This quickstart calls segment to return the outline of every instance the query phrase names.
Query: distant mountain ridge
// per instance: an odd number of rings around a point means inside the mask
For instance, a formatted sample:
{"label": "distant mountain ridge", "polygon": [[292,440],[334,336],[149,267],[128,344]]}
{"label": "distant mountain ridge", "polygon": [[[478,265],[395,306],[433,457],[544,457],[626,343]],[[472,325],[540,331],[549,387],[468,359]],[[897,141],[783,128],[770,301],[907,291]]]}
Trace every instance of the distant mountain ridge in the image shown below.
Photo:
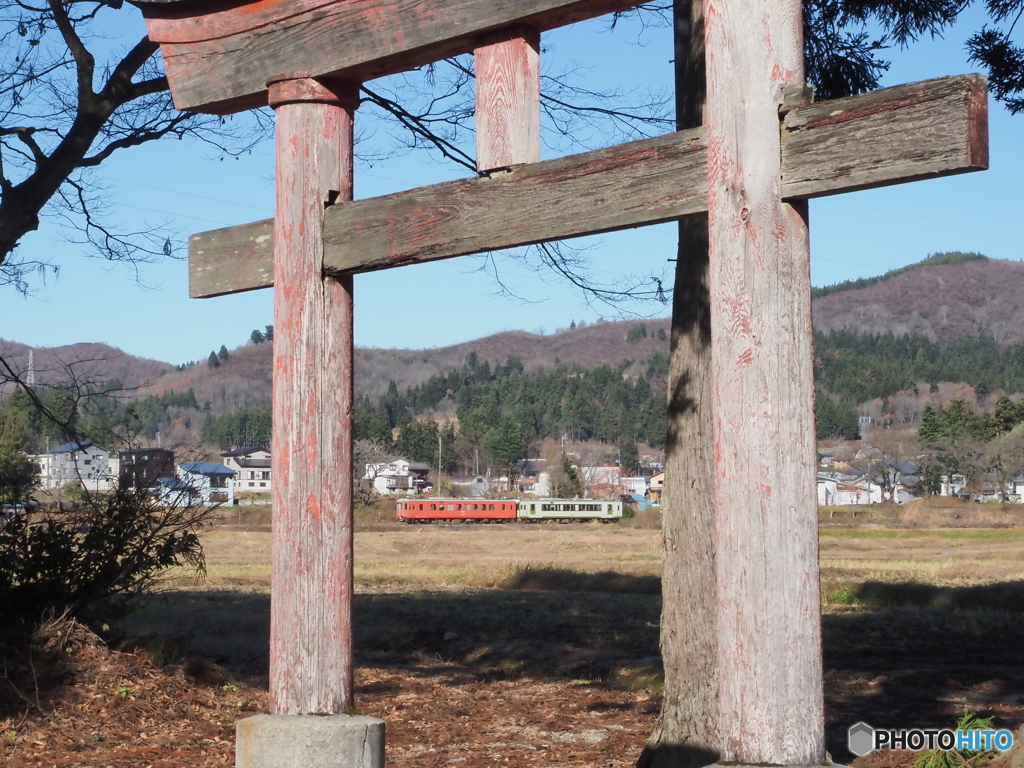
{"label": "distant mountain ridge", "polygon": [[24,376],[28,374],[31,350],[32,361],[36,382],[41,385],[67,382],[71,374],[80,383],[92,382],[96,383],[120,380],[126,388],[140,387],[174,370],[174,365],[131,355],[104,343],[84,342],[52,348],[32,348],[24,344],[0,338],[0,356],[18,373]]}
{"label": "distant mountain ridge", "polygon": [[1024,344],[1024,262],[984,258],[973,258],[959,262],[917,266],[861,287],[856,285],[822,295],[813,301],[813,320],[815,329],[825,332],[843,330],[872,334],[891,333],[896,336],[921,334],[936,342],[985,335],[993,337],[1001,346]]}
{"label": "distant mountain ridge", "polygon": [[941,252],[932,254],[918,262],[890,270],[880,275],[843,281],[822,287],[812,287],[812,299],[817,299],[831,294],[870,286],[910,271],[924,267],[961,263],[971,261],[983,261],[989,258],[977,252]]}
{"label": "distant mountain ridge", "polygon": [[[813,306],[814,329],[824,332],[843,330],[864,333],[922,334],[936,342],[988,335],[1004,346],[1024,343],[1024,263],[968,254],[949,259],[944,255],[877,277],[816,290]],[[546,335],[517,331],[506,331],[463,343],[427,350],[357,348],[355,352],[356,394],[377,401],[393,380],[401,393],[435,375],[460,368],[472,353],[493,366],[519,356],[526,372],[552,367],[557,361],[589,368],[604,363],[615,367],[626,360],[644,361],[656,352],[669,353],[669,318],[592,323]],[[91,343],[35,351],[36,381],[42,383],[59,380],[69,362],[79,375],[95,382],[119,379],[127,388],[138,387],[139,397],[192,390],[200,407],[209,402],[214,416],[244,408],[264,408],[271,402],[272,343],[250,344],[231,351],[229,359],[213,369],[204,361],[182,371],[162,362],[133,356],[103,344]],[[0,339],[0,355],[26,371],[29,346]],[[195,430],[187,414],[182,413],[183,429]],[[211,329],[210,347],[214,348],[222,342]]]}

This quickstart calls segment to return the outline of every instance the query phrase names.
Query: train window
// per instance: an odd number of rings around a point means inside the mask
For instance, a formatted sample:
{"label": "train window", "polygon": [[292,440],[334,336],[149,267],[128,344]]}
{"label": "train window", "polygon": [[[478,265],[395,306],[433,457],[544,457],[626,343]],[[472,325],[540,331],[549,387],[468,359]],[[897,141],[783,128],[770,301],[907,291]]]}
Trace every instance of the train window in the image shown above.
{"label": "train window", "polygon": [[447,508],[450,511],[455,509],[454,505],[448,503]]}
{"label": "train window", "polygon": [[536,506],[535,504],[531,504],[530,506],[530,510],[531,512],[535,512],[536,510]]}
{"label": "train window", "polygon": [[607,511],[610,512],[612,511],[612,505],[610,504],[608,505],[607,506]]}
{"label": "train window", "polygon": [[495,504],[490,504],[489,507],[490,512],[495,510]]}
{"label": "train window", "polygon": [[425,504],[421,503],[419,505],[419,510],[424,510],[424,505]]}

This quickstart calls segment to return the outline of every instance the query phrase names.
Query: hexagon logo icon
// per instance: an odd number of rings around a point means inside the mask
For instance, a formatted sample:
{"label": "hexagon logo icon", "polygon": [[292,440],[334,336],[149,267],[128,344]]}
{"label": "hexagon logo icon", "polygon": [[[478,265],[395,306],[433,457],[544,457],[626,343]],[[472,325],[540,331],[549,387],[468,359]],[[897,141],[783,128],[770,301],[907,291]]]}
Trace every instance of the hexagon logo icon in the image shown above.
{"label": "hexagon logo icon", "polygon": [[851,753],[859,757],[865,756],[874,750],[874,728],[863,722],[859,722],[848,728],[848,748]]}

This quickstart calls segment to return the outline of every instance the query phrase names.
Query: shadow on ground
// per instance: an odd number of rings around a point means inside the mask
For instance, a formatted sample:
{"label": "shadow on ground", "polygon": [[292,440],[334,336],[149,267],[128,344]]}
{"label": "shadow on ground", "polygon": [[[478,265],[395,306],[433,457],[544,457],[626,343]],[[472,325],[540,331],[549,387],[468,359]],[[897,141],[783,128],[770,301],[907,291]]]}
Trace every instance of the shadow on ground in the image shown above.
{"label": "shadow on ground", "polygon": [[[649,577],[593,575],[535,569],[523,579],[523,589],[491,589],[449,593],[357,594],[354,615],[357,661],[377,667],[413,665],[428,669],[430,660],[459,663],[476,679],[529,677],[598,680],[637,690],[656,690],[661,686],[658,646],[660,599],[651,589]],[[965,707],[996,716],[998,726],[1016,728],[1024,721],[1024,582],[983,587],[939,588],[925,585],[865,583],[853,590],[852,605],[828,606],[823,621],[828,750],[839,763],[854,759],[845,749],[846,729],[859,720],[885,727],[951,726]],[[130,642],[165,657],[195,655],[213,660],[234,674],[259,681],[266,679],[270,597],[264,594],[232,591],[182,591],[151,598],[149,606],[124,625]]]}

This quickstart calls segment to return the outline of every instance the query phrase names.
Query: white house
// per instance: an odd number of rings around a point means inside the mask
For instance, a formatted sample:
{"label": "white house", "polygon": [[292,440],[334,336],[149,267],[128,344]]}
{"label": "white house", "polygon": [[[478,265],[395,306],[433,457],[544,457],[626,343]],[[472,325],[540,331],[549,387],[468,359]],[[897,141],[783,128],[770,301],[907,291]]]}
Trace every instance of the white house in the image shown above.
{"label": "white house", "polygon": [[614,466],[580,466],[576,468],[584,490],[584,496],[590,498],[617,498],[619,494],[620,467]]}
{"label": "white house", "polygon": [[84,488],[90,491],[102,491],[111,489],[116,482],[116,474],[110,473],[110,452],[90,441],[67,443],[52,449],[46,454],[34,457],[40,464],[40,477],[42,488],[58,489],[71,482],[80,482]]}
{"label": "white house", "polygon": [[207,504],[216,503],[226,503],[230,504],[234,502],[235,482],[236,471],[222,464],[202,462],[185,462],[178,465],[178,479],[187,484],[202,501]]}
{"label": "white house", "polygon": [[876,504],[881,503],[883,499],[883,492],[881,486],[865,477],[857,477],[838,474],[818,474],[817,479],[817,494],[819,506],[842,506]]}
{"label": "white house", "polygon": [[622,477],[619,482],[622,493],[640,496],[647,500],[651,485],[651,478],[644,476],[636,476],[634,477]]}
{"label": "white house", "polygon": [[172,507],[186,507],[196,502],[199,497],[197,489],[178,477],[164,477],[156,478],[150,490],[161,505]]}
{"label": "white house", "polygon": [[427,476],[431,468],[428,464],[412,461],[402,458],[398,458],[388,462],[366,463],[363,479],[371,481],[376,492],[383,495],[407,494],[411,495],[422,492],[429,484]]}
{"label": "white house", "polygon": [[269,449],[252,447],[241,447],[222,453],[223,464],[237,473],[235,487],[236,491],[242,491],[260,493],[270,493],[272,480],[271,465],[271,453]]}
{"label": "white house", "polygon": [[945,474],[940,477],[940,496],[954,496],[959,495],[965,492],[966,484],[966,478],[960,474],[955,473],[951,474]]}

